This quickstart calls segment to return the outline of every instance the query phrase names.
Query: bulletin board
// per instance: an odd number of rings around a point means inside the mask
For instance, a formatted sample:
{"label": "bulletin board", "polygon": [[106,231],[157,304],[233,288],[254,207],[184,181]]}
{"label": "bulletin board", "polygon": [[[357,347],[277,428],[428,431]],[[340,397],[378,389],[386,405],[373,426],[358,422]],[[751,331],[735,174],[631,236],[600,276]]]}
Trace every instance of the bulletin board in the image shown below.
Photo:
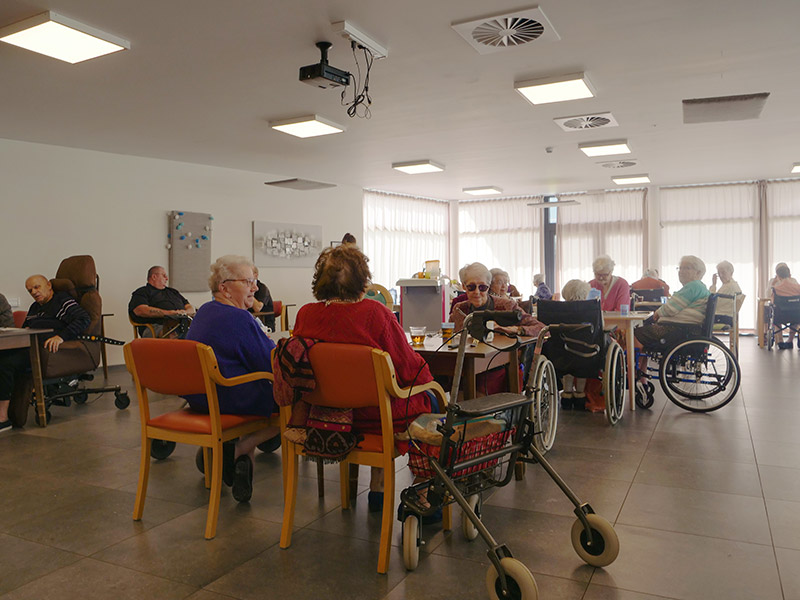
{"label": "bulletin board", "polygon": [[170,211],[168,215],[168,222],[167,247],[169,251],[169,285],[183,292],[197,292],[208,291],[209,268],[211,263],[211,245],[213,217],[209,214],[180,211]]}

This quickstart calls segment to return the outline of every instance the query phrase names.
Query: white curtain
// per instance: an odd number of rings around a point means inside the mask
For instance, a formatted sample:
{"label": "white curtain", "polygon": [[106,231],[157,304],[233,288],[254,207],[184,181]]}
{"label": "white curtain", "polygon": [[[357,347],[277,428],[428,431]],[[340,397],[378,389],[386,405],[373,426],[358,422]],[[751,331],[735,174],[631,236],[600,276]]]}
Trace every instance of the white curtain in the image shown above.
{"label": "white curtain", "polygon": [[[533,291],[532,276],[542,271],[540,244],[541,210],[527,205],[532,202],[541,202],[541,198],[527,198],[466,202],[459,204],[459,267],[474,262],[481,262],[489,268],[500,268],[508,272],[510,281],[525,298]],[[456,278],[458,269],[454,268],[452,276]]]}
{"label": "white curtain", "polygon": [[389,288],[394,287],[398,279],[411,277],[415,273],[424,269],[426,260],[440,260],[440,267],[443,273],[448,273],[449,204],[445,202],[369,190],[365,190],[363,198],[364,218],[364,235],[363,250],[370,259],[370,267],[374,282]]}
{"label": "white curtain", "polygon": [[760,282],[760,289],[767,293],[766,286],[768,280],[773,277],[775,264],[779,262],[785,262],[790,268],[793,277],[797,278],[800,273],[800,181],[783,181],[767,182],[767,207],[768,263],[769,267],[764,281]]}
{"label": "white curtain", "polygon": [[581,279],[587,281],[593,279],[592,263],[598,255],[608,254],[615,262],[614,274],[625,279],[630,283],[639,279],[643,273],[645,252],[644,245],[644,205],[645,189],[560,196],[561,200],[576,199],[580,204],[563,206],[557,209],[557,276],[559,289],[570,279]]}
{"label": "white curtain", "polygon": [[681,255],[696,255],[706,263],[706,273],[702,281],[710,286],[717,262],[728,260],[734,267],[733,277],[747,297],[739,315],[739,328],[753,328],[755,321],[755,301],[757,294],[756,269],[757,263],[758,199],[757,184],[711,185],[660,189],[662,278],[675,290],[681,287],[676,274]]}

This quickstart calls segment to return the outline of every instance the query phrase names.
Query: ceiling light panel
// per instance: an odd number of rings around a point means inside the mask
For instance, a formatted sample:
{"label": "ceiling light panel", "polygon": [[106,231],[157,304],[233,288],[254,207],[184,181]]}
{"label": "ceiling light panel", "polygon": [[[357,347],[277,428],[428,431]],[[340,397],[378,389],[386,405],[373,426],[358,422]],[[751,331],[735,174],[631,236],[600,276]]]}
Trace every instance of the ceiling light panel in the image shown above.
{"label": "ceiling light panel", "polygon": [[577,74],[565,75],[515,82],[515,88],[523,97],[534,105],[588,98],[594,97],[594,91],[587,77],[582,72]]}
{"label": "ceiling light panel", "polygon": [[271,121],[269,124],[271,128],[301,138],[316,137],[344,132],[345,128],[329,120],[316,115],[308,115],[310,116],[298,117],[276,121]]}
{"label": "ceiling light panel", "polygon": [[484,196],[502,194],[502,189],[496,186],[480,186],[482,187],[463,188],[462,191],[464,193],[475,196]]}
{"label": "ceiling light panel", "polygon": [[624,185],[639,184],[650,183],[650,179],[648,174],[640,174],[638,175],[629,175],[617,177],[613,177],[612,181],[618,185]]}
{"label": "ceiling light panel", "polygon": [[407,174],[420,174],[444,171],[445,166],[430,160],[424,160],[411,161],[392,164],[392,168]]}
{"label": "ceiling light panel", "polygon": [[579,148],[586,156],[593,157],[626,154],[632,153],[628,145],[627,140],[616,140],[614,141],[595,142],[580,144]]}
{"label": "ceiling light panel", "polygon": [[800,163],[794,163],[791,173],[800,173]]}
{"label": "ceiling light panel", "polygon": [[54,12],[49,11],[0,29],[0,40],[13,45],[73,64],[130,48],[129,42]]}

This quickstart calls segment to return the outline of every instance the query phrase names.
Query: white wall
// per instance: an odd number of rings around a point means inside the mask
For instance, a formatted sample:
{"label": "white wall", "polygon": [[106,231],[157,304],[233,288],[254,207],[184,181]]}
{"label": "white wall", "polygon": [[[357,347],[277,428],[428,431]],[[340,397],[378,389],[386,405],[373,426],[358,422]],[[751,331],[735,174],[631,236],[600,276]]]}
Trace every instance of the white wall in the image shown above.
{"label": "white wall", "polygon": [[[154,264],[168,265],[166,212],[176,210],[210,213],[214,218],[211,255],[238,254],[252,257],[252,220],[323,225],[323,243],[340,239],[347,230],[362,240],[362,191],[354,187],[340,187],[306,192],[265,186],[263,182],[272,178],[266,174],[27,143],[0,139],[0,294],[19,298],[23,310],[32,302],[23,286],[27,276],[38,272],[52,278],[62,258],[77,254],[93,255],[100,277],[104,311],[115,314],[106,320],[106,336],[127,341],[133,337],[127,316],[127,305],[132,291],[145,283],[147,269]],[[290,312],[292,319],[298,307],[313,300],[311,293],[312,268],[261,268],[260,277],[269,287],[275,299],[298,304]],[[123,363],[121,347],[108,346],[110,365]],[[210,293],[188,293],[187,297],[196,307],[210,299]]]}

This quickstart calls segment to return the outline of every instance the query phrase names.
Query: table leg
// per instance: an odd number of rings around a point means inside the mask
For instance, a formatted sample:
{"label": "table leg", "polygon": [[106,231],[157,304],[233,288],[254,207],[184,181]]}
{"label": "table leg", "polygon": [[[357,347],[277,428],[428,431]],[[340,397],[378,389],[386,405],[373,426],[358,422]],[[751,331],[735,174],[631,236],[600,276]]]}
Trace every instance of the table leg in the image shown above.
{"label": "table leg", "polygon": [[[477,393],[476,378],[475,365],[474,358],[468,356],[464,358],[463,374],[464,386],[464,399],[466,400],[475,398]],[[452,399],[454,403],[458,399]]]}
{"label": "table leg", "polygon": [[46,408],[44,396],[43,376],[42,375],[40,350],[37,335],[31,335],[30,356],[36,402],[36,411],[39,417],[39,423],[40,427],[46,427],[47,423],[46,414]]}
{"label": "table leg", "polygon": [[627,352],[628,384],[629,386],[628,390],[630,411],[635,411],[636,408],[635,403],[635,360],[634,327],[634,322],[630,319],[628,323],[626,340]]}

